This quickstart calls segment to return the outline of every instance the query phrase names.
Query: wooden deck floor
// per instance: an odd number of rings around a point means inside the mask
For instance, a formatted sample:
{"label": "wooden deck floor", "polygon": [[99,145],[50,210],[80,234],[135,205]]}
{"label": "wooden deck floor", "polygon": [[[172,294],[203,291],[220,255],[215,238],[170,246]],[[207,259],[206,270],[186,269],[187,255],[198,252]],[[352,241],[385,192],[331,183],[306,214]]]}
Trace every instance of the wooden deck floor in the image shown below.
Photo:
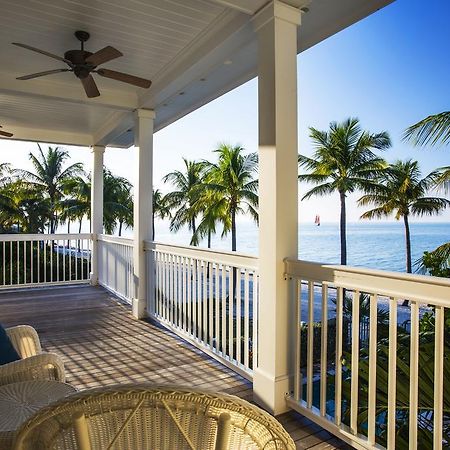
{"label": "wooden deck floor", "polygon": [[[252,384],[240,376],[165,329],[150,322],[134,319],[128,306],[122,304],[104,289],[82,285],[71,287],[57,287],[0,292],[0,320],[5,327],[21,324],[29,324],[36,328],[40,336],[45,350],[58,353],[64,359],[67,375],[67,382],[80,389],[111,384],[135,382],[151,382],[163,384],[174,384],[230,393],[252,401]],[[295,412],[290,412],[277,417],[295,441],[299,449],[321,449],[350,448],[319,427]]]}

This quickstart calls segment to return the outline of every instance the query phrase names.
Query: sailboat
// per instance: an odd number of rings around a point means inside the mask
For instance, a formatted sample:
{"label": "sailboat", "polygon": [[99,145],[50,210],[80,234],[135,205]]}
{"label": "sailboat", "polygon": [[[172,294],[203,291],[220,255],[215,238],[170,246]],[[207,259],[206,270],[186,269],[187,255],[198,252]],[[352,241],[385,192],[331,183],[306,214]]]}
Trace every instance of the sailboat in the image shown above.
{"label": "sailboat", "polygon": [[320,226],[320,216],[318,215],[315,216],[315,222],[314,220],[315,225]]}

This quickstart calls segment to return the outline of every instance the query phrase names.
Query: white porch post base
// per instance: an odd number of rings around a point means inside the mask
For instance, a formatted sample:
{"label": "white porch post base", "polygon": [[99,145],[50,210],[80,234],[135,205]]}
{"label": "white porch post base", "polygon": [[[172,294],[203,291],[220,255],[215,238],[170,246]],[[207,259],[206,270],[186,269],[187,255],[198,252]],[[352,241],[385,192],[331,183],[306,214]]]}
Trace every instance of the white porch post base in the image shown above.
{"label": "white porch post base", "polygon": [[91,185],[91,228],[93,236],[91,262],[90,284],[94,286],[98,285],[99,281],[99,264],[102,264],[98,257],[98,243],[97,236],[103,232],[103,165],[105,146],[95,146],[91,147],[92,156]]}
{"label": "white porch post base", "polygon": [[300,10],[277,0],[273,0],[254,17],[254,26],[258,36],[259,53],[258,64],[259,160],[259,271],[258,366],[254,369],[253,390],[255,401],[273,414],[279,414],[289,410],[285,398],[292,388],[292,382],[294,347],[291,342],[295,333],[294,314],[290,285],[284,278],[284,259],[298,257],[298,226],[297,111],[297,31],[301,16]]}
{"label": "white porch post base", "polygon": [[253,383],[258,387],[257,391],[254,391],[254,398],[255,402],[274,415],[278,415],[288,411],[290,409],[287,405],[285,400],[286,396],[292,392],[293,380],[293,376],[282,376],[275,378],[269,374],[264,372],[260,369],[256,368],[253,374]]}
{"label": "white porch post base", "polygon": [[134,318],[141,319],[147,317],[146,303],[145,299],[141,299],[134,298],[132,301],[132,314]]}

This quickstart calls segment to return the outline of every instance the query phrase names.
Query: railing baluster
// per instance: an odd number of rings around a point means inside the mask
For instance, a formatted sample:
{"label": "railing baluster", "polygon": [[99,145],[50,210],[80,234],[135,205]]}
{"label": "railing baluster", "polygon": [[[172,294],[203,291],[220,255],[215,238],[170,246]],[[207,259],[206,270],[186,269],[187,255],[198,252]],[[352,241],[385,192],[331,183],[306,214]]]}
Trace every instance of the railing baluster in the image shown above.
{"label": "railing baluster", "polygon": [[214,308],[213,285],[213,263],[208,261],[208,287],[209,293],[208,297],[209,303],[209,315],[208,313],[209,319],[209,341],[208,339],[210,349],[213,349],[214,327],[214,316],[213,312]]}
{"label": "railing baluster", "polygon": [[433,436],[434,442],[433,450],[442,450],[443,420],[443,414],[444,404],[443,400],[444,384],[444,379],[443,375],[444,371],[444,351],[445,353],[444,339],[445,307],[440,306],[435,307],[435,346],[434,369],[434,414],[433,418],[434,424],[433,428],[434,438]]}
{"label": "railing baluster", "polygon": [[187,274],[188,279],[187,286],[187,309],[188,329],[188,333],[191,334],[193,333],[192,326],[192,319],[193,321],[192,312],[192,262],[191,258],[188,258],[187,263],[188,261]]}
{"label": "railing baluster", "polygon": [[34,241],[32,240],[30,244],[30,257],[31,265],[30,282],[33,283],[34,283]]}
{"label": "railing baluster", "polygon": [[417,430],[418,408],[418,374],[419,366],[418,368],[419,354],[419,306],[417,301],[412,301],[410,309],[411,311],[411,331],[410,338],[411,342],[410,351],[410,403],[409,428],[409,446],[410,450],[415,450],[417,447]]}
{"label": "railing baluster", "polygon": [[56,268],[57,282],[61,281],[60,280],[60,259],[59,250],[60,252],[59,244],[59,240],[56,240],[56,252],[57,270]]}
{"label": "railing baluster", "polygon": [[182,256],[181,260],[181,264],[182,278],[181,282],[182,286],[182,329],[186,331],[187,331],[187,323],[186,319],[187,315],[186,308],[187,288],[186,271],[186,258]]}
{"label": "railing baluster", "polygon": [[167,272],[166,257],[166,253],[162,252],[161,254],[162,274],[162,306],[161,313],[163,320],[167,319]]}
{"label": "railing baluster", "polygon": [[6,243],[4,240],[3,245],[3,283],[2,283],[4,287],[7,283],[6,282],[6,247]]}
{"label": "railing baluster", "polygon": [[27,282],[27,258],[26,245],[26,241],[24,241],[23,244],[23,255],[24,260],[23,271],[23,284],[26,284]]}
{"label": "railing baluster", "polygon": [[397,375],[396,377],[397,369],[397,299],[391,297],[389,307],[389,349],[388,372],[388,408],[387,425],[388,429],[387,448],[390,450],[395,450],[396,432],[396,393]]}
{"label": "railing baluster", "polygon": [[342,342],[343,334],[343,299],[344,293],[342,287],[337,287],[336,310],[336,343],[335,366],[335,423],[337,426],[341,426],[342,404],[342,350],[343,340]]}
{"label": "railing baluster", "polygon": [[157,276],[156,291],[157,299],[155,315],[159,316],[160,318],[162,315],[162,271],[161,254],[159,251],[155,251],[155,256],[157,271]]}
{"label": "railing baluster", "polygon": [[202,287],[203,291],[202,300],[203,327],[202,341],[207,342],[208,340],[208,299],[207,276],[207,264],[205,260],[202,260]]}
{"label": "railing baluster", "polygon": [[198,304],[197,278],[197,259],[192,259],[193,264],[192,269],[193,270],[192,289],[192,306],[193,328],[193,334],[196,339],[198,336],[197,320]]}
{"label": "railing baluster", "polygon": [[369,352],[369,365],[368,410],[368,440],[370,445],[375,445],[376,425],[376,388],[377,390],[376,381],[377,350],[377,324],[378,318],[377,316],[378,312],[377,307],[378,297],[375,293],[370,296],[370,309]]}
{"label": "railing baluster", "polygon": [[227,318],[226,309],[226,266],[222,263],[221,270],[221,280],[222,290],[221,309],[222,313],[221,316],[221,332],[222,336],[221,341],[222,347],[222,353],[224,357],[226,354],[227,341],[226,338],[226,316]]}
{"label": "railing baluster", "polygon": [[49,249],[50,253],[50,282],[53,282],[53,240],[50,240],[48,241],[50,245]]}
{"label": "railing baluster", "polygon": [[324,417],[326,413],[327,391],[327,358],[328,336],[328,284],[322,284],[322,302],[321,309],[322,307],[321,326],[321,357],[320,366],[321,370],[320,379],[320,414]]}
{"label": "railing baluster", "polygon": [[258,280],[258,275],[255,271],[253,274],[253,283],[252,288],[253,286],[252,295],[253,314],[252,337],[252,366],[253,368],[257,367],[258,361],[258,316],[259,312],[258,309],[259,305],[258,298],[259,287]]}
{"label": "railing baluster", "polygon": [[359,347],[360,325],[360,317],[359,302],[360,294],[357,290],[353,292],[352,307],[352,342],[351,346],[352,350],[351,365],[351,393],[350,416],[350,427],[353,434],[357,433],[358,404],[359,396]]}
{"label": "railing baluster", "polygon": [[217,262],[214,266],[215,300],[215,333],[216,341],[215,350],[219,353],[221,343],[220,324],[220,292],[219,288],[220,286],[220,270],[219,265]]}
{"label": "railing baluster", "polygon": [[15,284],[20,284],[20,252],[19,250],[20,246],[18,241],[16,241],[17,257],[17,265],[16,263],[17,271],[17,283]]}
{"label": "railing baluster", "polygon": [[314,284],[311,280],[308,283],[308,318],[307,341],[307,391],[306,395],[307,403],[307,407],[310,408],[312,407],[313,397],[313,362],[314,340],[314,330],[313,326],[314,322]]}
{"label": "railing baluster", "polygon": [[234,281],[234,268],[230,266],[229,271],[228,298],[228,323],[229,327],[228,336],[228,350],[230,359],[233,360],[234,358],[234,292],[235,288]]}
{"label": "railing baluster", "polygon": [[301,398],[301,378],[300,374],[301,368],[301,342],[300,338],[301,334],[301,311],[300,307],[301,303],[301,282],[297,278],[292,281],[295,283],[294,290],[295,323],[296,325],[295,353],[294,381],[294,399],[298,402]]}
{"label": "railing baluster", "polygon": [[[241,357],[241,348],[242,344],[241,327],[241,268],[237,268],[236,273],[236,281],[235,279],[236,287],[236,360],[238,364],[242,364]],[[248,318],[244,319],[248,321]]]}
{"label": "railing baluster", "polygon": [[174,285],[173,308],[173,319],[172,321],[176,327],[179,327],[179,321],[178,323],[179,316],[178,312],[179,302],[179,285],[178,280],[179,282],[178,272],[179,274],[178,265],[178,256],[174,254],[173,259],[173,281]]}
{"label": "railing baluster", "polygon": [[[249,361],[250,351],[249,347],[250,341],[250,332],[249,328],[250,322],[250,309],[249,282],[250,284],[248,271],[246,271],[244,277],[244,313],[245,317],[244,328],[244,363],[245,367],[249,367],[250,362]],[[253,327],[255,327],[255,321],[254,308],[252,308]],[[253,276],[253,289],[255,285],[255,281]]]}

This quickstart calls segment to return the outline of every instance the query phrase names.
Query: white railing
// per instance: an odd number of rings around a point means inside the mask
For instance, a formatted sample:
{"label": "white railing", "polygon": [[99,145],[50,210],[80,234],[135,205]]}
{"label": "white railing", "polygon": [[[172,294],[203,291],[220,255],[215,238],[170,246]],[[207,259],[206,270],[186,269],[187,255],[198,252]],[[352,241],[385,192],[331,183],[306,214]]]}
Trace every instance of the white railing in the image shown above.
{"label": "white railing", "polygon": [[44,285],[68,284],[86,282],[90,280],[91,262],[92,234],[1,234],[0,239],[0,289]]}
{"label": "white railing", "polygon": [[444,322],[450,320],[450,280],[439,278],[311,263],[300,261],[286,261],[286,275],[294,285],[296,304],[296,315],[295,366],[294,394],[287,400],[290,406],[357,448],[403,448],[416,449],[419,443],[423,448],[441,449],[450,445],[450,348],[449,325]]}
{"label": "white railing", "polygon": [[98,262],[98,270],[99,284],[106,288],[124,300],[130,303],[135,295],[134,272],[133,247],[133,240],[120,237],[116,237],[107,235],[98,235],[97,240]]}
{"label": "white railing", "polygon": [[208,354],[250,379],[256,363],[257,335],[258,275],[258,258],[233,253],[202,250],[192,247],[172,246],[147,242],[146,246],[147,254],[147,263],[153,274],[149,273],[149,280],[154,279],[152,287],[154,302],[148,309],[152,317],[204,351]]}

